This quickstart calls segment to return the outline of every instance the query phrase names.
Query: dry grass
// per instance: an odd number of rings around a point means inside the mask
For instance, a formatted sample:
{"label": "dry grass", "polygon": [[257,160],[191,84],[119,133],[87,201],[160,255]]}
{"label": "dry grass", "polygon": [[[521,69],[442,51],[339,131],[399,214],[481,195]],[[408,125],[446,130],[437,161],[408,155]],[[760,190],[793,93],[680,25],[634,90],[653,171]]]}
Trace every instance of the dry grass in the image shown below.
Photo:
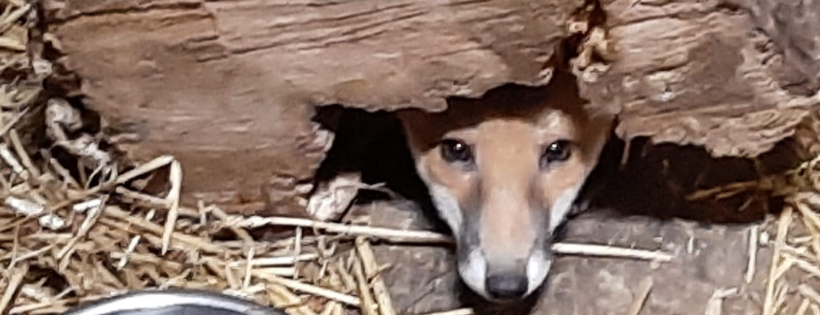
{"label": "dry grass", "polygon": [[[178,193],[183,170],[172,157],[164,156],[122,172],[103,158],[91,174],[74,176],[55,158],[38,166],[19,146],[0,144],[0,155],[11,168],[0,170],[0,182],[7,183],[4,207],[0,207],[0,264],[4,267],[5,295],[0,306],[7,307],[11,314],[46,314],[62,312],[78,303],[133,289],[148,288],[194,288],[216,290],[253,299],[260,303],[284,308],[291,314],[339,314],[350,308],[360,309],[364,314],[395,314],[388,289],[379,276],[384,267],[378,264],[369,243],[371,239],[401,242],[450,244],[447,236],[427,231],[404,231],[381,227],[357,226],[294,218],[227,215],[217,207],[201,205],[195,209],[180,206]],[[555,250],[560,253],[668,261],[673,257],[666,253],[581,244],[556,244]],[[160,196],[144,194],[129,188],[128,184],[168,166],[170,189]],[[267,226],[288,227],[293,234],[274,243],[253,239],[251,229]],[[217,240],[213,236],[225,232],[231,233]],[[16,143],[16,133],[10,133],[10,142]],[[90,150],[96,157],[107,155]],[[12,305],[12,294],[20,291]]]}
{"label": "dry grass", "polygon": [[[761,315],[792,314],[808,314],[808,309],[820,315],[820,298],[816,288],[820,287],[820,213],[820,155],[812,160],[806,162],[782,175],[766,177],[756,181],[742,182],[699,192],[692,195],[691,200],[707,198],[720,199],[726,198],[750,191],[785,198],[785,206],[776,218],[770,218],[760,226],[750,227],[749,261],[745,277],[745,283],[751,283],[757,271],[756,265],[758,245],[771,246],[770,266],[766,273],[765,291],[762,306]],[[774,240],[769,236],[774,234]]]}

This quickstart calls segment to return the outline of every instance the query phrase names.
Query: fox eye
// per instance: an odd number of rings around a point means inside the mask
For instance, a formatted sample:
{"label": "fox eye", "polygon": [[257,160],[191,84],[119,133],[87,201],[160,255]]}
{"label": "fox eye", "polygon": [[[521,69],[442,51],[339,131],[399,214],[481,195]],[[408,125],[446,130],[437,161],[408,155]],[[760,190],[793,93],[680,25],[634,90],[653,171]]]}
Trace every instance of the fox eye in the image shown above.
{"label": "fox eye", "polygon": [[456,162],[467,163],[472,162],[473,158],[472,147],[462,141],[454,139],[443,139],[440,144],[441,155],[444,160],[451,163]]}
{"label": "fox eye", "polygon": [[542,164],[546,166],[552,163],[566,161],[571,155],[571,143],[566,140],[559,140],[554,142],[547,146],[543,154],[542,159]]}

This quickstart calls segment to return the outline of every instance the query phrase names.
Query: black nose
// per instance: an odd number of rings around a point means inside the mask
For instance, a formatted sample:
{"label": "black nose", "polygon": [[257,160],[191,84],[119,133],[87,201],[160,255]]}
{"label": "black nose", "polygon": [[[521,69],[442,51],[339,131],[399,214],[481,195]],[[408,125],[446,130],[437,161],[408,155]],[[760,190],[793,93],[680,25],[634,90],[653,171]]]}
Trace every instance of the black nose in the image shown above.
{"label": "black nose", "polygon": [[488,277],[485,284],[487,293],[493,298],[498,299],[505,300],[520,299],[527,293],[528,281],[525,276],[509,275],[494,275]]}

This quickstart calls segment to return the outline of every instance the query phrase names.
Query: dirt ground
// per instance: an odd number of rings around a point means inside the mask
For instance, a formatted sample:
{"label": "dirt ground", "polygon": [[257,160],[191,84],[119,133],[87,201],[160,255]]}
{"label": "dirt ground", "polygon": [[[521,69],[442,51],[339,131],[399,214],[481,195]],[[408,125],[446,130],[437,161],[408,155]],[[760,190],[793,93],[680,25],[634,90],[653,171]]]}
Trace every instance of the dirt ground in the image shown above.
{"label": "dirt ground", "polygon": [[[727,290],[737,289],[737,293],[726,297],[722,305],[722,314],[760,314],[763,283],[771,254],[769,248],[761,246],[757,254],[756,273],[752,284],[745,283],[744,278],[748,264],[749,224],[707,225],[680,219],[665,220],[642,216],[621,216],[611,212],[594,210],[569,221],[564,241],[601,244],[648,249],[661,249],[675,254],[676,258],[668,263],[655,263],[644,261],[576,256],[565,256],[557,258],[545,289],[512,313],[508,307],[486,305],[476,308],[490,314],[570,314],[625,314],[641,289],[641,282],[648,278],[652,281],[651,291],[640,314],[721,314],[705,312],[712,296]],[[382,262],[392,265],[385,277],[394,298],[396,309],[402,312],[418,314],[483,304],[461,285],[456,274],[453,256],[448,248],[381,246],[376,251]],[[426,219],[411,201],[392,201],[364,207],[355,211],[367,212],[375,223],[389,224],[397,218],[409,227],[430,227]]]}

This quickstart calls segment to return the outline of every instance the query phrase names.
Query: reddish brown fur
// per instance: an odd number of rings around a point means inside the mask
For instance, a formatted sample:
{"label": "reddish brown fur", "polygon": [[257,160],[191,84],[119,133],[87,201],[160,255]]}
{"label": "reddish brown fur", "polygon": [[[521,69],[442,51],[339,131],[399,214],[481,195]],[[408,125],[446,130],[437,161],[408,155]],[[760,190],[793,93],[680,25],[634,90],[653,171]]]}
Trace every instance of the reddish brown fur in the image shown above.
{"label": "reddish brown fur", "polygon": [[[573,197],[597,162],[598,156],[610,132],[612,117],[590,117],[585,111],[573,83],[565,78],[555,78],[550,86],[542,88],[508,87],[500,88],[477,100],[460,99],[450,101],[448,110],[441,113],[426,113],[419,111],[407,111],[400,114],[420,173],[429,186],[456,201],[458,209],[438,209],[446,217],[449,211],[460,211],[466,222],[473,216],[481,217],[477,226],[454,227],[454,233],[467,233],[473,229],[478,235],[479,244],[460,244],[480,247],[490,264],[518,264],[527,258],[549,233],[551,211],[565,211],[554,207],[566,204],[569,197]],[[441,156],[437,146],[444,137],[458,139],[474,146],[475,170],[466,170],[447,162]],[[542,170],[539,163],[545,147],[556,140],[569,140],[576,144],[568,160]],[[447,204],[446,199],[439,204]]]}

